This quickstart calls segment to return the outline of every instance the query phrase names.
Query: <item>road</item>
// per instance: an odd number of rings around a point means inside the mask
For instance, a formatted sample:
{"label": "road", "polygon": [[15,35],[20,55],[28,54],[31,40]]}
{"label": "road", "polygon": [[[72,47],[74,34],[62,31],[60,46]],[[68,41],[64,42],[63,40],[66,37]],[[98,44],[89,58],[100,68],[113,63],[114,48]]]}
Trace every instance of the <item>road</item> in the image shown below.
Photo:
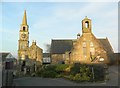
{"label": "road", "polygon": [[14,84],[17,86],[117,86],[118,84],[118,70],[117,66],[111,66],[109,69],[110,75],[109,73],[110,80],[108,82],[98,83],[92,83],[88,82],[84,83],[77,83],[67,80],[60,78],[53,78],[55,79],[47,78],[33,77],[26,77],[22,78],[14,79]]}

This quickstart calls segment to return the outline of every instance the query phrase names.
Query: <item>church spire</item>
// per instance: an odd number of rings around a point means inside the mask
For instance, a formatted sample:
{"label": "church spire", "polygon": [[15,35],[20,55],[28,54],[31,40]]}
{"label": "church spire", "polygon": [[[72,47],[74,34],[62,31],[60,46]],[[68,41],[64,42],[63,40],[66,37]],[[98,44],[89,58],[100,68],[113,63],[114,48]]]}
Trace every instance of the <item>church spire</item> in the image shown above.
{"label": "church spire", "polygon": [[22,24],[25,25],[27,25],[27,20],[26,11],[25,9],[24,14]]}

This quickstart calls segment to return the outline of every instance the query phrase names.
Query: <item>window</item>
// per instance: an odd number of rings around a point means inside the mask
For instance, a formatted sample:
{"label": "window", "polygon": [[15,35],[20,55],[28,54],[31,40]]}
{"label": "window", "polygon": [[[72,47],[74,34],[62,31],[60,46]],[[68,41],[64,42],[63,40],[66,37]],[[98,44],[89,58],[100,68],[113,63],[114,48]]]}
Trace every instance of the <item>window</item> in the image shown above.
{"label": "window", "polygon": [[24,49],[25,48],[23,43],[21,46],[21,49]]}
{"label": "window", "polygon": [[86,55],[87,51],[86,46],[86,42],[83,42],[83,55]]}
{"label": "window", "polygon": [[90,48],[90,53],[91,55],[95,55],[95,49],[94,48]]}
{"label": "window", "polygon": [[86,55],[87,50],[86,47],[83,47],[83,55]]}
{"label": "window", "polygon": [[25,31],[25,27],[23,27],[23,31]]}
{"label": "window", "polygon": [[87,20],[85,23],[85,27],[88,28],[89,26],[89,24]]}
{"label": "window", "polygon": [[86,42],[83,42],[83,47],[86,47]]}
{"label": "window", "polygon": [[93,42],[90,42],[90,53],[91,55],[95,55],[95,50]]}
{"label": "window", "polygon": [[94,46],[92,41],[91,43],[90,41],[90,47],[93,47]]}

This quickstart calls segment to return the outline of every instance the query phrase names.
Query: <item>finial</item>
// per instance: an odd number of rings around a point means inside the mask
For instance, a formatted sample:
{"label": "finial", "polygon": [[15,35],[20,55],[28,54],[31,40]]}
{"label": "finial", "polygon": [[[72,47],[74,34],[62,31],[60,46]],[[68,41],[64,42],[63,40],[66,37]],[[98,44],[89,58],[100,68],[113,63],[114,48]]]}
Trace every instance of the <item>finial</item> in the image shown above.
{"label": "finial", "polygon": [[87,18],[87,16],[84,17]]}

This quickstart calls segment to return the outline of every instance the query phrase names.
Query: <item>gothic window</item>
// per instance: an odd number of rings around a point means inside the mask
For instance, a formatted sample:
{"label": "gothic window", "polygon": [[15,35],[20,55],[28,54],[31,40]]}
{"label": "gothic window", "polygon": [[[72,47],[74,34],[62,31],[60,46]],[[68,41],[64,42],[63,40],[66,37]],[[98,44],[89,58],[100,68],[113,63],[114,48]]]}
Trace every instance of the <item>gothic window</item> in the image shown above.
{"label": "gothic window", "polygon": [[95,49],[94,48],[90,48],[90,53],[91,55],[95,55]]}
{"label": "gothic window", "polygon": [[88,28],[89,26],[89,24],[87,20],[85,23],[85,28]]}
{"label": "gothic window", "polygon": [[24,44],[21,44],[21,49],[24,49],[25,48]]}
{"label": "gothic window", "polygon": [[83,55],[86,55],[86,51],[87,53],[86,47],[83,47]]}
{"label": "gothic window", "polygon": [[90,41],[90,47],[93,47],[94,46],[92,41],[91,43]]}
{"label": "gothic window", "polygon": [[93,43],[94,42],[90,42],[90,54],[93,55],[95,54],[95,49]]}
{"label": "gothic window", "polygon": [[25,27],[23,27],[23,31],[25,31]]}
{"label": "gothic window", "polygon": [[83,42],[83,55],[86,55],[87,51],[86,46],[86,42]]}
{"label": "gothic window", "polygon": [[83,42],[83,47],[86,47],[86,42]]}

